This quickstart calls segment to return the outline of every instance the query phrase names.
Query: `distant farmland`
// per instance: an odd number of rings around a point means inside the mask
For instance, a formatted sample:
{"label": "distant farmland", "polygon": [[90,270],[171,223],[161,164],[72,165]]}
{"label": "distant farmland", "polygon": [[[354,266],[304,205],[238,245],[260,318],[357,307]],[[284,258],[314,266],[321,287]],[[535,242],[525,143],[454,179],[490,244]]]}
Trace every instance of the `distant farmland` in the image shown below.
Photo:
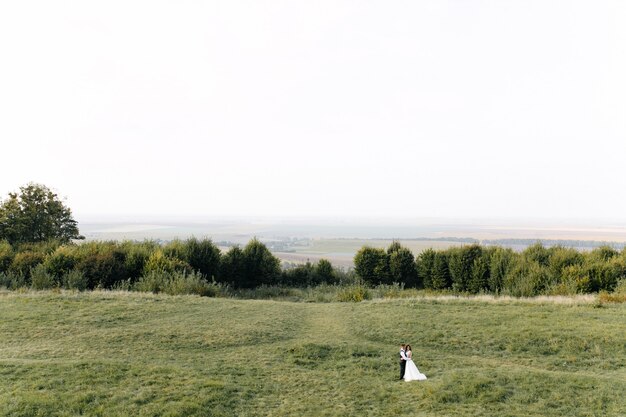
{"label": "distant farmland", "polygon": [[[322,258],[330,260],[333,264],[343,267],[353,267],[353,257],[360,248],[364,246],[369,246],[379,248],[386,248],[392,243],[392,239],[369,240],[371,239],[313,239],[308,246],[294,246],[290,252],[274,252],[277,257],[284,261],[298,263],[309,261],[314,262]],[[440,249],[446,249],[453,246],[459,246],[467,243],[452,241],[410,240],[400,240],[401,244],[409,249],[416,255],[429,248]]]}
{"label": "distant farmland", "polygon": [[545,241],[548,246],[556,244],[575,247],[580,250],[589,250],[596,245],[605,242],[621,243],[626,242],[626,226],[601,226],[596,225],[576,226],[546,226],[511,224],[463,224],[458,222],[450,224],[443,221],[439,224],[395,224],[375,223],[361,224],[346,222],[302,222],[238,220],[214,220],[216,221],[192,222],[114,223],[81,223],[81,231],[88,240],[142,240],[149,239],[165,242],[178,238],[184,239],[193,236],[211,238],[224,250],[233,245],[243,245],[255,236],[266,243],[275,255],[285,262],[300,263],[326,258],[338,266],[351,268],[354,255],[362,246],[387,247],[395,237],[416,255],[428,248],[441,249],[467,244],[462,238],[470,238],[488,245],[499,245],[521,250],[538,240]]}

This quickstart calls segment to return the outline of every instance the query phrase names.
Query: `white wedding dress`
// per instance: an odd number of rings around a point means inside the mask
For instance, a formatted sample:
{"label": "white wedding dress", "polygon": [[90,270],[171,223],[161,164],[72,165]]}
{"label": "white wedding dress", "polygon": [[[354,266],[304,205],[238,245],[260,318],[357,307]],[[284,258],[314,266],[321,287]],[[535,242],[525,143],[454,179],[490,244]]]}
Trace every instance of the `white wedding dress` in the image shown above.
{"label": "white wedding dress", "polygon": [[406,381],[421,380],[425,380],[427,379],[426,375],[420,373],[417,367],[411,358],[411,352],[407,357],[406,366],[405,370],[404,379]]}

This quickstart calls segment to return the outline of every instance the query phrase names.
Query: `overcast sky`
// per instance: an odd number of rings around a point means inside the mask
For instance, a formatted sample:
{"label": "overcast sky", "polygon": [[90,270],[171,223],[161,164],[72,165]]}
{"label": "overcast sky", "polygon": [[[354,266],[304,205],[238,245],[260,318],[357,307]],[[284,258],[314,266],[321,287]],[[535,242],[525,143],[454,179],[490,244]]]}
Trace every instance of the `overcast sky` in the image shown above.
{"label": "overcast sky", "polygon": [[232,0],[218,1],[22,1],[0,2],[0,196],[30,181],[45,183],[64,196],[77,217],[108,215],[190,215],[450,217],[528,217],[626,219],[626,2],[589,0],[327,1]]}

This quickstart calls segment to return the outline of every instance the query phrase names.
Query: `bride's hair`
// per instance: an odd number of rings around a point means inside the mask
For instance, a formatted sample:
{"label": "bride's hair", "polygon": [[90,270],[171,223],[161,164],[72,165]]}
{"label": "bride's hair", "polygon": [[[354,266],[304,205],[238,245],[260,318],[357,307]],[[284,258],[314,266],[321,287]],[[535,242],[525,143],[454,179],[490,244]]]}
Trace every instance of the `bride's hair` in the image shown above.
{"label": "bride's hair", "polygon": [[411,346],[407,344],[405,349],[408,351],[411,351]]}

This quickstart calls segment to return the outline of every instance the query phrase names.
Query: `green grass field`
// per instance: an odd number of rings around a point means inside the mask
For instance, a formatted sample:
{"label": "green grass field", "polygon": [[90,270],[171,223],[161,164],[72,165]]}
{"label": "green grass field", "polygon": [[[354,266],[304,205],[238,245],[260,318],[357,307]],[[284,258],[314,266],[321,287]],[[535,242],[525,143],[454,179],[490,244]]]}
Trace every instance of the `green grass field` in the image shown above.
{"label": "green grass field", "polygon": [[[626,304],[615,304],[508,301],[413,299],[348,303],[303,303],[162,296],[133,293],[14,293],[0,292],[0,416],[439,416],[624,416],[626,405]],[[412,343],[417,365],[429,378],[428,382],[398,382],[397,345],[403,341]]]}

